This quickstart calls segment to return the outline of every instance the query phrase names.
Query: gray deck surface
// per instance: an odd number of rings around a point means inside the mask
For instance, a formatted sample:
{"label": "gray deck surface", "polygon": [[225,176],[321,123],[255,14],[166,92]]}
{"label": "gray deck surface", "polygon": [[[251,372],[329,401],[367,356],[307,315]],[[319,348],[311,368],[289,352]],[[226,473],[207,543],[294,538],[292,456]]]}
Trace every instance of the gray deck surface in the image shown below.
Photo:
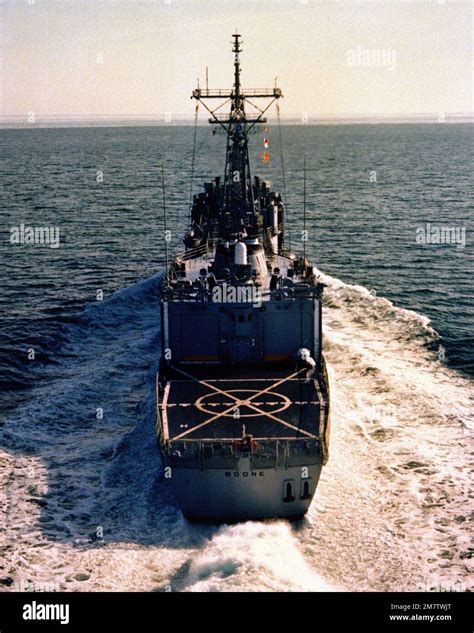
{"label": "gray deck surface", "polygon": [[201,376],[197,379],[183,375],[168,382],[163,399],[162,408],[165,425],[169,439],[185,438],[190,439],[237,439],[242,437],[244,424],[246,432],[257,438],[269,437],[276,438],[310,438],[318,435],[320,403],[317,384],[313,379],[306,382],[304,372],[298,376],[287,379],[295,373],[290,369],[276,376],[248,378],[242,377],[206,378]]}

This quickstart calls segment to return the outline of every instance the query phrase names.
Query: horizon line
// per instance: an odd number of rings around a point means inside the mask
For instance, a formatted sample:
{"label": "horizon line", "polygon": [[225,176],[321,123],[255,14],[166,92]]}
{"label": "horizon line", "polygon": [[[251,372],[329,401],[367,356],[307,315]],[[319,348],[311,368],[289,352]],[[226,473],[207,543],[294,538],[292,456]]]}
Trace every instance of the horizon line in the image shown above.
{"label": "horizon line", "polygon": [[[187,115],[178,115],[174,116],[169,112],[153,115],[128,115],[124,114],[116,115],[36,115],[32,111],[26,115],[6,115],[0,116],[0,129],[25,129],[67,127],[96,127],[157,126],[171,127],[176,126],[191,126],[195,124],[194,118]],[[433,113],[371,114],[318,114],[302,113],[281,117],[280,122],[284,125],[302,125],[360,124],[395,123],[474,123],[474,112],[440,112]],[[278,119],[273,117],[268,119],[266,123],[271,126],[278,125]],[[196,124],[200,126],[208,125],[208,119],[199,119]]]}

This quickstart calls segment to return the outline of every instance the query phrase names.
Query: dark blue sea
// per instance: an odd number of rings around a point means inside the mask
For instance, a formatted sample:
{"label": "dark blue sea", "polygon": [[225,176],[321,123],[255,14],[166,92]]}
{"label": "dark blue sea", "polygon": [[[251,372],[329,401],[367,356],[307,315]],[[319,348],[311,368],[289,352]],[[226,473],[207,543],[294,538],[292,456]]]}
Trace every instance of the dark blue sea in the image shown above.
{"label": "dark blue sea", "polygon": [[[205,127],[197,127],[194,174],[191,178],[193,127],[125,127],[0,130],[1,241],[0,346],[1,397],[0,408],[0,474],[7,529],[0,534],[4,575],[13,578],[17,588],[29,584],[75,590],[227,591],[232,590],[463,590],[470,587],[466,563],[472,552],[468,530],[470,445],[473,422],[474,329],[473,168],[473,127],[469,124],[269,126],[269,163],[263,163],[263,133],[252,136],[252,172],[270,181],[287,201],[287,246],[303,252],[303,164],[306,159],[308,253],[327,285],[324,312],[325,352],[329,366],[333,406],[331,457],[307,518],[297,527],[278,520],[219,527],[194,526],[183,520],[162,475],[154,434],[154,376],[160,352],[158,288],[164,263],[161,174],[163,165],[166,203],[173,250],[179,250],[189,214],[191,192],[222,171],[226,140]],[[59,229],[59,245],[20,243],[21,226]]]}

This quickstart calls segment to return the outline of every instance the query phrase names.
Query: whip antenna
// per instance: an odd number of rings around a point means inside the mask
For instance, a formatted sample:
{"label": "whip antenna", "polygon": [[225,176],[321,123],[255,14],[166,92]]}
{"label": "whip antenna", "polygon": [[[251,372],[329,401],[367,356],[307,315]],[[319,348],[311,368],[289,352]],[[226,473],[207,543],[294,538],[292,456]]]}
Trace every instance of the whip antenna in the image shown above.
{"label": "whip antenna", "polygon": [[304,261],[306,261],[306,241],[307,237],[306,228],[306,156],[304,156],[304,174],[303,181],[304,185],[303,200],[303,253]]}
{"label": "whip antenna", "polygon": [[165,249],[165,253],[166,279],[168,279],[168,241],[167,224],[166,203],[165,190],[164,169],[162,164],[161,168],[162,194],[163,221],[164,235]]}

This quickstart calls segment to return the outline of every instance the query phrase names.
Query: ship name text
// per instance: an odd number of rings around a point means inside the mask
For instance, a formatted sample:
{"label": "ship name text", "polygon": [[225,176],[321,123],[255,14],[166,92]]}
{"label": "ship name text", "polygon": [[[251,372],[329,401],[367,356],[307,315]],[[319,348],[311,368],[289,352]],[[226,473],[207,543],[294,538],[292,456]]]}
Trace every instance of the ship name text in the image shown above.
{"label": "ship name text", "polygon": [[225,476],[228,477],[262,477],[265,475],[264,471],[245,471],[241,472],[237,471],[225,471]]}

